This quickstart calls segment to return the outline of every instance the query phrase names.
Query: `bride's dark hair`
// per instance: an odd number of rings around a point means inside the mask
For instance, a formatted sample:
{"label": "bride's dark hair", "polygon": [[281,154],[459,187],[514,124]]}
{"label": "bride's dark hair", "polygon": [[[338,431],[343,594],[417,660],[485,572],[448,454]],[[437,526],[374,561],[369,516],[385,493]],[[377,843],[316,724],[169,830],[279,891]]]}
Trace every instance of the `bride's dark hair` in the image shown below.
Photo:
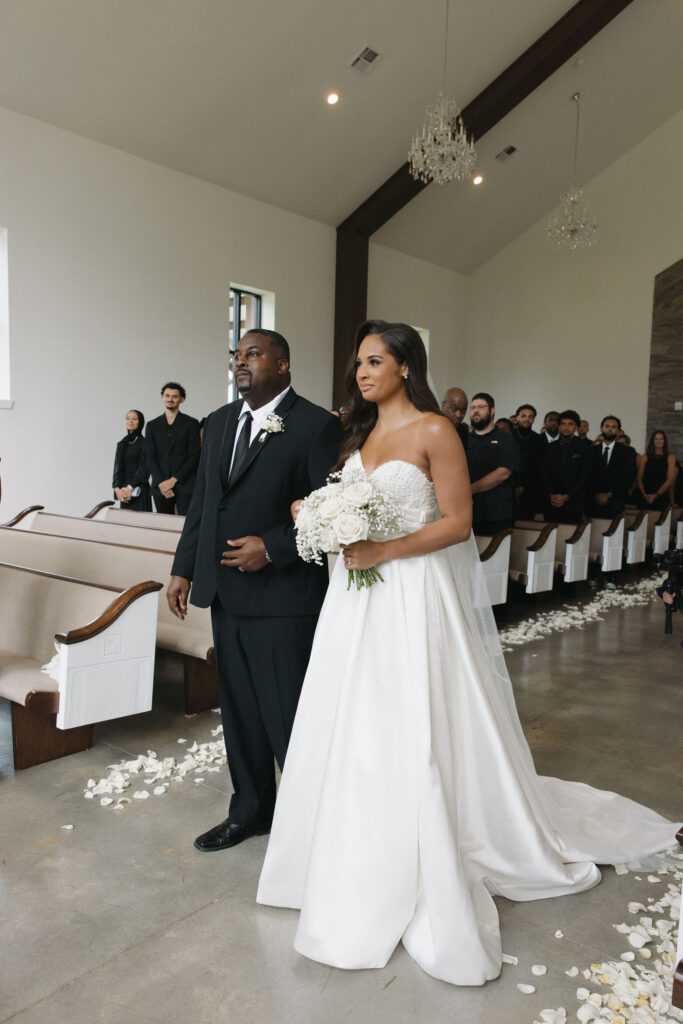
{"label": "bride's dark hair", "polygon": [[356,359],[361,343],[368,335],[377,334],[399,365],[406,364],[408,375],[404,382],[406,395],[418,411],[442,414],[438,403],[429,385],[427,375],[427,357],[424,345],[417,331],[409,325],[401,323],[391,323],[381,320],[369,320],[360,325],[356,333],[353,351],[347,369],[345,382],[350,410],[346,423],[345,437],[340,452],[340,460],[337,468],[341,467],[353,452],[361,448],[377,422],[378,411],[376,403],[364,400],[356,381]]}

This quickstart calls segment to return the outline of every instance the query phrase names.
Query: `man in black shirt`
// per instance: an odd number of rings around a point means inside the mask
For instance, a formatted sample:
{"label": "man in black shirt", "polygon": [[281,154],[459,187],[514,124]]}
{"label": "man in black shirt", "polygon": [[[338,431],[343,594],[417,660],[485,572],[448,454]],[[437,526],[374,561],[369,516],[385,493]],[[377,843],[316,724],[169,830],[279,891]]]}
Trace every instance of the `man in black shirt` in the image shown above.
{"label": "man in black shirt", "polygon": [[541,436],[532,429],[537,413],[534,406],[527,404],[519,406],[515,414],[516,425],[514,435],[519,447],[520,459],[520,467],[515,493],[517,501],[517,517],[523,519],[533,518],[536,512],[540,510],[541,500],[539,481],[540,469],[540,457],[546,446]]}
{"label": "man in black shirt", "polygon": [[513,475],[519,471],[519,450],[514,438],[495,426],[495,403],[493,397],[486,393],[477,393],[471,401],[470,418],[473,429],[468,438],[467,457],[473,496],[473,529],[476,534],[491,535],[514,525],[514,488]]}
{"label": "man in black shirt", "polygon": [[587,448],[583,441],[576,435],[580,421],[578,413],[570,409],[560,413],[559,438],[557,443],[546,445],[542,470],[542,480],[544,491],[544,517],[548,522],[577,523],[583,518],[587,483]]}
{"label": "man in black shirt", "polygon": [[146,432],[147,458],[152,480],[152,492],[156,512],[185,515],[189,507],[201,452],[199,425],[197,420],[180,412],[180,406],[187,396],[183,386],[175,382],[169,382],[162,387],[161,393],[165,408],[164,414],[148,422]]}

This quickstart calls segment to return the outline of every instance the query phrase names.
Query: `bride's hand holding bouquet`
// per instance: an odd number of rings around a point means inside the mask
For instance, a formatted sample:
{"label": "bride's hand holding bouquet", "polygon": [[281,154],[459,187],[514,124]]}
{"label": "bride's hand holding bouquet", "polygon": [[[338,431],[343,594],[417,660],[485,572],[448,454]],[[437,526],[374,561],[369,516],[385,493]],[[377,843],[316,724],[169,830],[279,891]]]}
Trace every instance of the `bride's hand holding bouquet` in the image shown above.
{"label": "bride's hand holding bouquet", "polygon": [[344,563],[349,572],[348,587],[354,582],[358,590],[383,579],[375,565],[382,560],[380,540],[401,529],[403,522],[401,510],[395,502],[361,471],[347,474],[331,473],[325,486],[313,492],[302,501],[294,503],[292,509],[297,531],[297,547],[300,557],[305,561],[322,564],[322,555],[342,551]]}

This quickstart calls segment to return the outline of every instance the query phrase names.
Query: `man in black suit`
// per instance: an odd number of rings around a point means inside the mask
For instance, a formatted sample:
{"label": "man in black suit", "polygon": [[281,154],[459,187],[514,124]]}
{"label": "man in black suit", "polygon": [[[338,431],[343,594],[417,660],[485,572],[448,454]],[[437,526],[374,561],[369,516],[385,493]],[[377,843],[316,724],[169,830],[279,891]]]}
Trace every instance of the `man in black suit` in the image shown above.
{"label": "man in black suit", "polygon": [[229,766],[234,789],[227,819],[194,841],[200,851],[224,850],[253,835],[269,832],[275,801],[274,759],[282,768],[328,578],[327,567],[304,562],[298,556],[290,505],[322,485],[338,457],[340,423],[334,416],[297,395],[290,386],[289,347],[284,338],[274,331],[255,329],[242,336],[233,361],[236,385],[243,398],[213,412],[206,421],[196,486],[173,564],[167,599],[173,613],[184,619],[190,590],[192,604],[211,609],[223,726]]}
{"label": "man in black suit", "polygon": [[617,416],[605,416],[601,424],[602,442],[589,449],[590,503],[589,516],[600,518],[614,518],[623,511],[630,487],[636,477],[637,467],[635,451],[631,447],[616,443],[618,433],[621,428],[621,422]]}
{"label": "man in black suit", "polygon": [[548,446],[542,436],[532,430],[537,413],[536,408],[530,404],[523,404],[518,407],[515,413],[515,428],[513,436],[519,446],[520,458],[520,465],[517,483],[515,490],[517,519],[530,519],[539,511],[542,503],[540,481],[541,457]]}
{"label": "man in black suit", "polygon": [[583,441],[577,436],[580,420],[578,413],[570,409],[560,413],[559,442],[545,446],[541,477],[544,490],[544,516],[548,522],[577,523],[583,518],[587,480],[587,448]]}
{"label": "man in black suit", "polygon": [[197,420],[180,412],[180,405],[185,401],[186,393],[183,386],[175,382],[169,382],[162,387],[161,393],[165,408],[164,414],[150,421],[146,430],[147,459],[152,480],[152,493],[156,511],[161,513],[186,515],[189,507],[200,457],[200,434]]}

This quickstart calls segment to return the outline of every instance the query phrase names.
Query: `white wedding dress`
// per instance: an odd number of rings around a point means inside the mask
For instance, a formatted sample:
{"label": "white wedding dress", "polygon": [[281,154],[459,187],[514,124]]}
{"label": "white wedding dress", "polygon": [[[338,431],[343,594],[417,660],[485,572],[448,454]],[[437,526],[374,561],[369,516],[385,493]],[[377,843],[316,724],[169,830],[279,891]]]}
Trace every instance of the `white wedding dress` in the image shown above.
{"label": "white wedding dress", "polygon": [[[458,985],[478,985],[499,975],[502,955],[498,916],[492,893],[521,901],[581,892],[600,882],[599,864],[634,861],[675,845],[676,826],[654,812],[623,797],[581,784],[537,776],[518,718],[474,541],[434,553],[380,564],[383,581],[366,590],[347,589],[347,572],[338,558],[319,621],[280,786],[271,836],[258,890],[259,903],[301,909],[294,947],[307,957],[342,969],[384,967],[400,940],[426,973]],[[432,482],[413,464],[394,460],[377,467],[372,478],[402,506],[408,533],[439,517]],[[357,452],[348,461],[344,472],[359,472],[363,464]]]}

